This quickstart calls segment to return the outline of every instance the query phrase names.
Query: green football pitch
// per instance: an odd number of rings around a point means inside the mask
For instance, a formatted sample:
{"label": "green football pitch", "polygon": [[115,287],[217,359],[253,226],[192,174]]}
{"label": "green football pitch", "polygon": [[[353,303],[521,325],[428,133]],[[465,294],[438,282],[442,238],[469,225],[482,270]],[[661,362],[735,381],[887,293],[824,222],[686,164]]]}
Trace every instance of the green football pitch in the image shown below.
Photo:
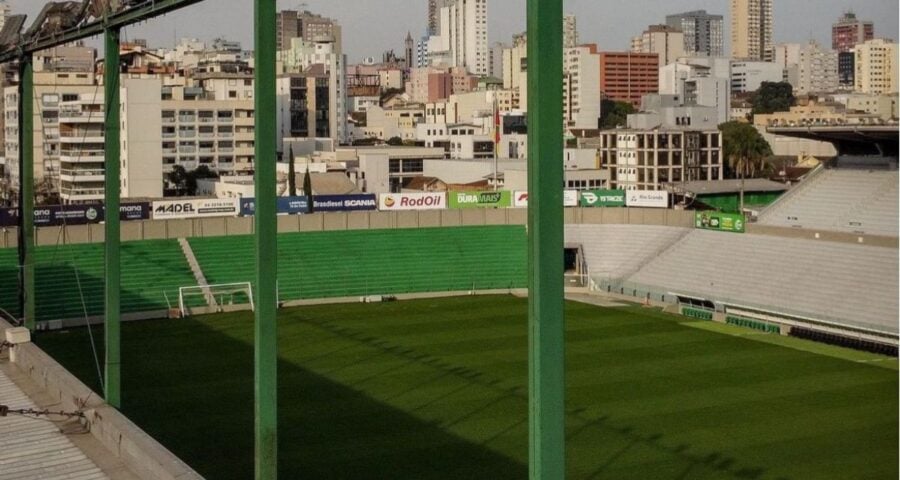
{"label": "green football pitch", "polygon": [[[896,360],[708,322],[696,321],[637,306],[609,308],[567,303],[567,462],[570,479],[896,479],[898,475],[898,377]],[[491,479],[527,477],[527,302],[511,296],[484,296],[293,308],[279,311],[279,463],[281,478],[362,479]],[[123,326],[123,400],[125,414],[209,479],[253,478],[252,315],[248,312],[176,320],[129,323]],[[38,343],[96,390],[98,381],[85,328],[39,335]]]}

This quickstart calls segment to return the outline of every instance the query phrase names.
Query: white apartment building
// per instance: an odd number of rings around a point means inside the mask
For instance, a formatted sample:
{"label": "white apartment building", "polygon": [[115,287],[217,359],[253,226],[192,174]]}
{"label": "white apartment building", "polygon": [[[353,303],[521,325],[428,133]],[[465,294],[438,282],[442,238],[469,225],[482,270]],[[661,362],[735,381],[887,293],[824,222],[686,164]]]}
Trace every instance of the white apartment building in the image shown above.
{"label": "white apartment building", "polygon": [[675,95],[680,97],[684,105],[715,107],[719,123],[729,120],[731,105],[731,63],[729,59],[720,57],[682,57],[675,62],[660,68],[659,81],[659,94],[664,95]]}
{"label": "white apartment building", "polygon": [[564,115],[564,129],[597,129],[599,124],[601,99],[600,90],[600,56],[596,51],[596,46],[581,46],[567,49],[564,53],[563,101]]}
{"label": "white apartment building", "polygon": [[600,168],[609,172],[610,188],[633,190],[637,189],[662,190],[667,183],[703,180],[722,180],[724,173],[721,133],[718,129],[700,130],[663,128],[650,130],[620,129],[603,131],[595,144],[598,148]]}
{"label": "white apartment building", "polygon": [[776,63],[772,62],[754,61],[732,61],[731,66],[731,90],[732,94],[752,92],[758,90],[763,82],[780,82],[784,80],[784,72],[782,67]]}
{"label": "white apartment building", "polygon": [[855,69],[854,90],[859,93],[874,94],[889,94],[898,92],[898,58],[898,44],[882,39],[873,39],[857,45],[855,49]]}
{"label": "white apartment building", "polygon": [[502,76],[504,89],[518,91],[518,103],[514,108],[527,111],[527,35],[523,33],[514,36],[512,46],[504,49],[502,53]]}
{"label": "white apartment building", "polygon": [[452,0],[440,9],[440,27],[439,34],[430,37],[427,46],[428,55],[433,66],[465,67],[470,73],[482,76],[488,75],[490,71],[489,47],[488,42],[487,0]]}
{"label": "white apartment building", "polygon": [[254,99],[216,100],[198,87],[163,87],[163,96],[160,105],[160,134],[162,170],[168,173],[177,164],[189,171],[203,165],[218,173],[228,175],[252,172],[255,152],[254,145]]}
{"label": "white apartment building", "polygon": [[[34,76],[35,84],[33,123],[34,127],[33,174],[36,185],[51,186],[54,192],[59,190],[60,154],[59,110],[61,102],[77,100],[81,94],[94,94],[102,91],[102,86],[95,85],[93,74],[85,72],[36,72]],[[4,101],[4,140],[5,160],[3,184],[6,186],[0,190],[1,199],[12,199],[18,190],[19,178],[19,135],[18,86],[10,86],[3,89]]]}

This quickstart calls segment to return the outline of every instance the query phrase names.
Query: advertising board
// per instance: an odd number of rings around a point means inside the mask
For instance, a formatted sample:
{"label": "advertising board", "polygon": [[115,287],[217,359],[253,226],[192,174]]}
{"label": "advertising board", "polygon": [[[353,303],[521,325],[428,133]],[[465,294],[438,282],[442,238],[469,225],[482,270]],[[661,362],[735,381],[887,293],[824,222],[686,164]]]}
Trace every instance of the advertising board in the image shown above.
{"label": "advertising board", "polygon": [[[36,227],[65,225],[78,225],[100,223],[105,220],[105,207],[100,203],[91,203],[93,204],[39,206],[34,208],[34,223]],[[120,205],[120,218],[123,221],[150,219],[150,204],[146,202],[140,203],[126,203]],[[0,227],[18,226],[19,216],[19,208],[1,208],[0,213]]]}
{"label": "advertising board", "polygon": [[668,208],[668,191],[650,190],[625,190],[626,200],[626,206],[631,207],[666,208]]}
{"label": "advertising board", "polygon": [[739,233],[744,233],[746,221],[744,214],[718,212],[714,211],[699,211],[695,213],[695,228],[702,229]]}
{"label": "advertising board", "polygon": [[381,194],[379,197],[379,210],[387,211],[404,210],[422,210],[445,209],[447,206],[447,194],[443,192],[436,192],[432,193],[413,193]]}
{"label": "advertising board", "polygon": [[[578,190],[563,190],[563,205],[566,207],[574,207],[578,206]],[[515,191],[513,194],[513,206],[519,208],[528,207],[528,191]]]}
{"label": "advertising board", "polygon": [[448,194],[448,203],[449,207],[454,209],[473,208],[501,208],[510,207],[512,203],[511,201],[512,197],[510,191],[465,192],[457,191],[453,191]]}
{"label": "advertising board", "polygon": [[227,199],[200,199],[178,200],[154,201],[152,205],[153,215],[153,220],[168,219],[202,218],[207,217],[236,216],[240,213],[239,198],[229,198]]}
{"label": "advertising board", "polygon": [[583,207],[623,207],[626,205],[625,190],[596,189],[597,190],[586,190],[581,192],[580,199],[580,205]]}

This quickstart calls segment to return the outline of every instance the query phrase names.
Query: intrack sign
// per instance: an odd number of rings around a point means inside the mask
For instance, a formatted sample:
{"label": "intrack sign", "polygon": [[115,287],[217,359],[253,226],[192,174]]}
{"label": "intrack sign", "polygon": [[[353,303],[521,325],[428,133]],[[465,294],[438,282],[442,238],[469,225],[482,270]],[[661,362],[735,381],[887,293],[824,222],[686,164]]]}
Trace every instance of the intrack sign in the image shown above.
{"label": "intrack sign", "polygon": [[454,209],[473,208],[505,208],[511,206],[511,191],[465,192],[455,191],[449,193],[449,206]]}
{"label": "intrack sign", "polygon": [[622,207],[626,206],[625,190],[619,190],[597,189],[599,190],[587,190],[581,192],[580,203],[581,207]]}
{"label": "intrack sign", "polygon": [[204,199],[182,200],[158,201],[153,202],[152,207],[154,220],[163,219],[176,219],[210,217],[229,216],[237,216],[240,211],[239,199],[235,198],[229,199]]}
{"label": "intrack sign", "polygon": [[698,212],[695,213],[695,227],[701,229],[741,233],[745,233],[745,219],[744,215],[735,213],[727,213],[711,211]]}
{"label": "intrack sign", "polygon": [[668,192],[664,191],[650,190],[628,190],[625,192],[626,200],[626,206],[631,207],[667,208],[668,208]]}
{"label": "intrack sign", "polygon": [[443,209],[447,208],[447,197],[446,193],[440,192],[438,193],[409,193],[387,194],[381,194],[379,201],[379,209],[384,211],[401,210],[420,210]]}

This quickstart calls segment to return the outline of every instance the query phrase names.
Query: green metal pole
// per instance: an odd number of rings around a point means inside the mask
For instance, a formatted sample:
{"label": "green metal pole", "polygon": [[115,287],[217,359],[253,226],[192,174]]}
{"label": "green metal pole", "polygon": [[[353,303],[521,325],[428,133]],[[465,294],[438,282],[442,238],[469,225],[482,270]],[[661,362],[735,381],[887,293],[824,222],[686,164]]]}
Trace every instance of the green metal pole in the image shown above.
{"label": "green metal pole", "polygon": [[120,309],[120,169],[121,162],[120,131],[120,93],[119,88],[120,54],[120,28],[112,28],[105,31],[104,93],[105,97],[105,210],[105,350],[105,399],[110,405],[121,409]]}
{"label": "green metal pole", "polygon": [[255,479],[260,480],[277,479],[277,327],[276,323],[277,297],[277,269],[276,176],[275,171],[277,134],[275,122],[276,108],[276,0],[255,0],[255,196],[256,202],[255,223],[256,239],[255,342]]}
{"label": "green metal pole", "polygon": [[564,346],[563,183],[563,112],[562,97],[563,85],[562,0],[527,0],[528,112],[528,165],[529,202],[528,217],[529,292],[529,477],[534,480],[563,479],[565,475],[565,419],[564,406],[565,384]]}
{"label": "green metal pole", "polygon": [[20,311],[29,330],[34,331],[36,327],[35,306],[34,223],[34,93],[33,60],[32,55],[24,55],[20,63],[19,110],[20,115],[18,119],[19,133],[19,215],[20,219],[18,236],[19,248],[19,262],[21,269]]}

